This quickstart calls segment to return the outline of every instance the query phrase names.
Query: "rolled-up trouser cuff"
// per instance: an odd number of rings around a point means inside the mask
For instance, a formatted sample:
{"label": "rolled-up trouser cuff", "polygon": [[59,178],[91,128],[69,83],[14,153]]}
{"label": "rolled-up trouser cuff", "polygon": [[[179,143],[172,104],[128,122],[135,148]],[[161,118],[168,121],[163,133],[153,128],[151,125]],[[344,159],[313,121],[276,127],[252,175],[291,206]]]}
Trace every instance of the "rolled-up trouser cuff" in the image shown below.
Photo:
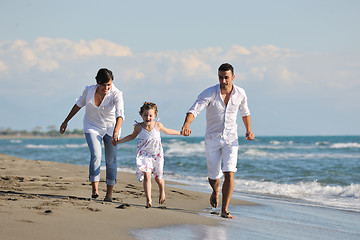
{"label": "rolled-up trouser cuff", "polygon": [[99,182],[100,180],[100,175],[97,175],[93,176],[89,175],[89,181],[92,182]]}

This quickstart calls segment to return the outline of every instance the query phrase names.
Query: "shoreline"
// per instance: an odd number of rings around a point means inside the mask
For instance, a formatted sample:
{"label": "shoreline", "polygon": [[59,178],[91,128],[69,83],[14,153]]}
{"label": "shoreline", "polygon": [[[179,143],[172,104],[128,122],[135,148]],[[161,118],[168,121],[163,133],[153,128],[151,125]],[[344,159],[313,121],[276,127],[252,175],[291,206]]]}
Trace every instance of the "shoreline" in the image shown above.
{"label": "shoreline", "polygon": [[53,139],[60,138],[84,138],[84,135],[78,134],[61,135],[57,136],[42,136],[34,135],[28,134],[30,135],[0,135],[0,139],[50,139],[55,138]]}
{"label": "shoreline", "polygon": [[[209,194],[185,190],[176,187],[179,183],[166,181],[166,201],[163,207],[157,203],[158,195],[158,190],[154,179],[152,187],[153,208],[145,209],[145,197],[143,191],[142,183],[137,181],[135,174],[124,172],[118,172],[117,183],[114,190],[112,203],[106,203],[102,201],[105,196],[106,184],[104,180],[105,172],[101,170],[101,178],[99,186],[100,196],[97,200],[90,199],[91,187],[88,181],[88,167],[47,161],[29,160],[0,153],[0,213],[1,217],[0,224],[0,234],[8,239],[19,239],[23,238],[36,239],[47,239],[51,233],[51,239],[96,239],[100,238],[117,239],[135,239],[130,232],[139,229],[188,224],[214,226],[224,219],[209,213],[205,213],[204,209],[209,209]],[[232,198],[230,205],[257,205],[257,204]]]}

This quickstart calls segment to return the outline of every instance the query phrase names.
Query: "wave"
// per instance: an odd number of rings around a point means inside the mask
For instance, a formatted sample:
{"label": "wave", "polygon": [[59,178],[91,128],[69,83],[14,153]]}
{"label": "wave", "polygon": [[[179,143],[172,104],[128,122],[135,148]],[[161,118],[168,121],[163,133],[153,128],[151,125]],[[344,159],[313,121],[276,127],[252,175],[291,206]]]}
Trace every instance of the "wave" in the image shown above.
{"label": "wave", "polygon": [[[316,181],[310,182],[302,182],[290,184],[291,183],[277,183],[269,181],[260,181],[239,179],[235,179],[235,189],[233,190],[241,194],[248,194],[258,196],[299,201],[303,204],[316,205],[350,211],[360,212],[360,184],[352,184],[344,186],[328,185],[322,184]],[[198,189],[210,188],[206,177],[202,176],[186,176],[179,174],[167,172],[164,177],[168,180],[178,182],[190,186],[191,188]]]}
{"label": "wave", "polygon": [[199,155],[204,156],[205,154],[205,143],[206,142],[202,141],[198,143],[190,143],[185,141],[173,140],[167,143],[163,143],[163,145],[165,149],[165,154],[167,157],[171,157],[178,156],[176,157],[194,156],[198,156]]}
{"label": "wave", "polygon": [[273,145],[293,145],[293,141],[289,140],[291,141],[284,141],[286,142],[276,140],[272,140],[271,142],[270,140],[270,144]]}
{"label": "wave", "polygon": [[360,155],[351,153],[301,153],[287,152],[289,153],[270,152],[258,149],[248,149],[239,155],[243,154],[250,158],[256,159],[261,158],[266,158],[270,160],[273,159],[352,159],[357,158],[355,159],[360,159]]}
{"label": "wave", "polygon": [[33,144],[29,144],[25,145],[25,148],[32,149],[58,149],[75,148],[84,148],[88,146],[86,143],[84,144],[74,144],[56,145],[49,145],[39,144],[37,145]]}
{"label": "wave", "polygon": [[302,200],[316,204],[348,210],[360,212],[360,184],[351,184],[347,186],[338,186],[322,185],[316,181],[312,182],[302,182],[294,184],[282,184],[271,182],[264,182],[260,181],[235,179],[235,191],[269,196]]}
{"label": "wave", "polygon": [[354,142],[350,143],[337,143],[330,145],[330,148],[334,149],[347,148],[360,148],[360,143]]}
{"label": "wave", "polygon": [[323,142],[316,142],[315,145],[318,146],[329,146],[330,144],[330,143],[326,141],[321,141]]}

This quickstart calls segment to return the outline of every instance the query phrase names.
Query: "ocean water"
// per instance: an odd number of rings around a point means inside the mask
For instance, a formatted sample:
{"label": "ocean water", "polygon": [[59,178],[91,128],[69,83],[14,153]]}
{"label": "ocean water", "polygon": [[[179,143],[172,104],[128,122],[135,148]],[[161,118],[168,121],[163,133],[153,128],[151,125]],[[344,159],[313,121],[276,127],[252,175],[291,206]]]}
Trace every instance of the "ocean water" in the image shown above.
{"label": "ocean water", "polygon": [[[251,196],[268,197],[299,202],[310,205],[316,205],[338,209],[360,212],[360,136],[303,136],[299,137],[258,137],[253,141],[239,140],[238,171],[235,175],[235,192],[244,196]],[[184,183],[190,183],[193,188],[208,189],[206,160],[205,156],[204,137],[163,137],[162,141],[165,154],[165,179],[177,181]],[[0,139],[0,153],[8,154],[34,160],[43,160],[82,165],[88,165],[89,157],[89,151],[85,139],[81,138],[52,138],[48,139]],[[123,171],[135,172],[135,160],[137,139],[130,142],[118,145],[118,168]]]}
{"label": "ocean water", "polygon": [[[192,239],[300,239],[343,239],[356,240],[360,239],[360,136],[297,136],[293,137],[258,137],[253,141],[239,140],[238,171],[235,175],[235,187],[233,197],[258,203],[258,206],[230,206],[229,209],[236,220],[222,220],[218,226],[188,225],[174,226],[159,228],[135,230],[131,233],[135,238],[144,240],[175,239],[183,240]],[[204,141],[203,137],[163,137],[162,141],[165,154],[165,179],[184,183],[189,185],[176,185],[187,189],[211,193],[207,178],[207,172]],[[71,164],[88,165],[89,157],[89,151],[85,139],[81,138],[52,138],[48,139],[0,139],[0,153],[7,154],[34,160],[45,160]],[[135,160],[137,139],[130,142],[118,145],[118,166],[121,171],[135,172]],[[219,217],[210,213],[221,209],[205,209],[203,214],[209,217]]]}
{"label": "ocean water", "polygon": [[[195,225],[185,225],[169,226],[158,228],[149,228],[133,230],[131,233],[136,239],[149,240],[165,240],[169,239],[178,240],[234,240],[308,240],[317,240],[321,239],[326,240],[360,240],[360,214],[357,212],[340,210],[331,208],[305,205],[290,201],[272,198],[262,197],[245,197],[241,194],[235,193],[233,197],[262,204],[257,206],[230,206],[230,212],[237,218],[232,220],[220,219],[219,224],[215,226]],[[212,208],[207,211],[213,211]]]}

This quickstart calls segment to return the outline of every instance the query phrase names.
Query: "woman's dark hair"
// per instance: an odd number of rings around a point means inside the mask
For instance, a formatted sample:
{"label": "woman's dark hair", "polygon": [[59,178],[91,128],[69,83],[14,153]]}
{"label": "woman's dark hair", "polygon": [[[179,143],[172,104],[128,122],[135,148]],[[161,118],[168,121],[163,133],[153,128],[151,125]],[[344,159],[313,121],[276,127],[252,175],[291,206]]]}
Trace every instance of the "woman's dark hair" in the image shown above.
{"label": "woman's dark hair", "polygon": [[111,71],[105,68],[103,68],[99,70],[96,77],[95,78],[97,83],[100,84],[108,83],[109,81],[114,79],[113,74]]}
{"label": "woman's dark hair", "polygon": [[229,69],[232,73],[233,74],[234,74],[234,70],[232,65],[228,63],[226,63],[222,64],[219,68],[218,71],[229,71]]}

